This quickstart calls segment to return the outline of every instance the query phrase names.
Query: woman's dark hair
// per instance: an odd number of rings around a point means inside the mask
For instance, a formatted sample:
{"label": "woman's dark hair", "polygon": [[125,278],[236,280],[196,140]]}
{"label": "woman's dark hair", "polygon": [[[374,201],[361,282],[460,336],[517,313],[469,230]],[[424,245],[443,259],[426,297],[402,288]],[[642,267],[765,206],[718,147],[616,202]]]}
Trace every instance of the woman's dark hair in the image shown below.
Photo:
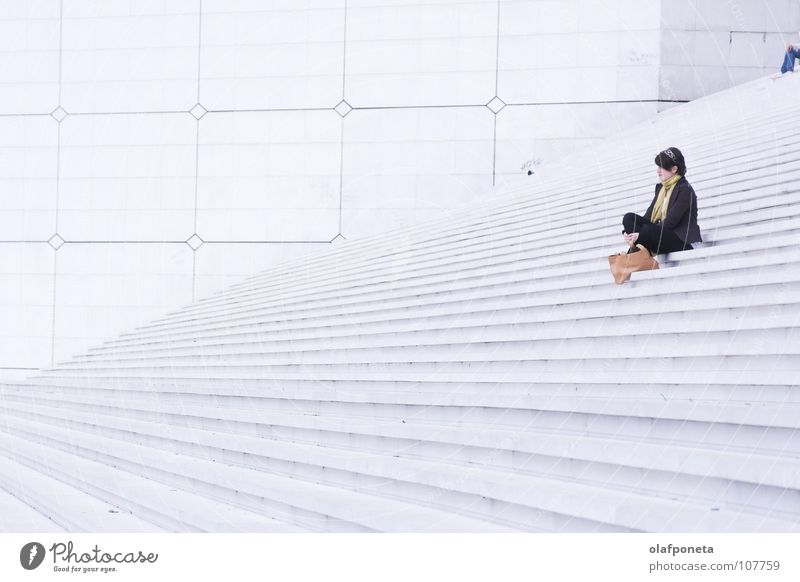
{"label": "woman's dark hair", "polygon": [[678,174],[685,177],[687,169],[683,155],[679,149],[674,147],[670,147],[658,153],[655,157],[655,164],[665,169],[670,170],[676,165],[678,168]]}

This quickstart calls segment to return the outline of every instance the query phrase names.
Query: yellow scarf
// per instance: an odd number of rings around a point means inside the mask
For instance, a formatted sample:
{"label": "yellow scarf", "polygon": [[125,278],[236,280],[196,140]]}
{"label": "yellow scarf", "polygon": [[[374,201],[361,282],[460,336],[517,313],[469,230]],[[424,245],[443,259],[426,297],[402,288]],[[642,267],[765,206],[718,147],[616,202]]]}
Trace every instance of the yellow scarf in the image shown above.
{"label": "yellow scarf", "polygon": [[670,198],[676,184],[683,177],[679,174],[676,174],[671,177],[662,183],[662,187],[659,191],[658,196],[651,212],[650,221],[654,223],[664,220],[667,214]]}

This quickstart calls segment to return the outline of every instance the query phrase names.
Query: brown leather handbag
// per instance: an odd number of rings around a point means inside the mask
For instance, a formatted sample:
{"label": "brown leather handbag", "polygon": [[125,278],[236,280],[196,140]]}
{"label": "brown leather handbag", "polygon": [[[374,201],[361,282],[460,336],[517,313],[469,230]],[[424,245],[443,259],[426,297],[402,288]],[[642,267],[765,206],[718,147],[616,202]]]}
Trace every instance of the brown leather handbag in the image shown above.
{"label": "brown leather handbag", "polygon": [[610,268],[616,284],[621,284],[630,279],[631,273],[639,271],[654,270],[659,268],[658,263],[655,258],[651,257],[649,252],[643,245],[636,245],[641,251],[629,254],[619,253],[608,257]]}

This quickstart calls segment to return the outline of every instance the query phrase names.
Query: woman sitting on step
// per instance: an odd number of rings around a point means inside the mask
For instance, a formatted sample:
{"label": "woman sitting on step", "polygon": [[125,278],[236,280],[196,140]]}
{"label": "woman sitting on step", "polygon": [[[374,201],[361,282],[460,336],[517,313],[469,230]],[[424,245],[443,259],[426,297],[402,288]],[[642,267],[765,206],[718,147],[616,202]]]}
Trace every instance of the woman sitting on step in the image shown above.
{"label": "woman sitting on step", "polygon": [[655,186],[655,195],[644,216],[628,212],[623,218],[623,233],[625,241],[630,245],[629,253],[641,251],[639,246],[645,247],[652,256],[678,251],[693,249],[691,243],[702,241],[697,219],[697,200],[694,190],[685,177],[686,167],[683,155],[677,148],[671,147],[657,154],[655,158],[655,162],[660,183]]}

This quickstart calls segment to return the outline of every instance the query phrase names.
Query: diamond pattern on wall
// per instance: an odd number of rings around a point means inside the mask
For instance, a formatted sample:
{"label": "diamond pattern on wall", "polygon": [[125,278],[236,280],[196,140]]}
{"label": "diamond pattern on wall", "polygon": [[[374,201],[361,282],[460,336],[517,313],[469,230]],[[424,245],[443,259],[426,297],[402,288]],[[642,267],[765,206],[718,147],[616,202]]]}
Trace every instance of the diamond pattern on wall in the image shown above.
{"label": "diamond pattern on wall", "polygon": [[193,234],[190,238],[185,241],[193,250],[196,250],[206,242],[202,240],[197,234]]}
{"label": "diamond pattern on wall", "polygon": [[346,100],[342,100],[334,109],[341,117],[345,117],[353,109]]}
{"label": "diamond pattern on wall", "polygon": [[198,102],[189,112],[198,120],[202,118],[208,111]]}
{"label": "diamond pattern on wall", "polygon": [[68,112],[60,106],[53,110],[50,114],[57,122],[61,122],[68,116]]}
{"label": "diamond pattern on wall", "polygon": [[47,242],[53,249],[58,250],[65,242],[56,232]]}
{"label": "diamond pattern on wall", "polygon": [[500,97],[495,96],[491,101],[486,104],[486,105],[492,112],[496,114],[504,108],[506,107],[506,103],[499,98]]}

